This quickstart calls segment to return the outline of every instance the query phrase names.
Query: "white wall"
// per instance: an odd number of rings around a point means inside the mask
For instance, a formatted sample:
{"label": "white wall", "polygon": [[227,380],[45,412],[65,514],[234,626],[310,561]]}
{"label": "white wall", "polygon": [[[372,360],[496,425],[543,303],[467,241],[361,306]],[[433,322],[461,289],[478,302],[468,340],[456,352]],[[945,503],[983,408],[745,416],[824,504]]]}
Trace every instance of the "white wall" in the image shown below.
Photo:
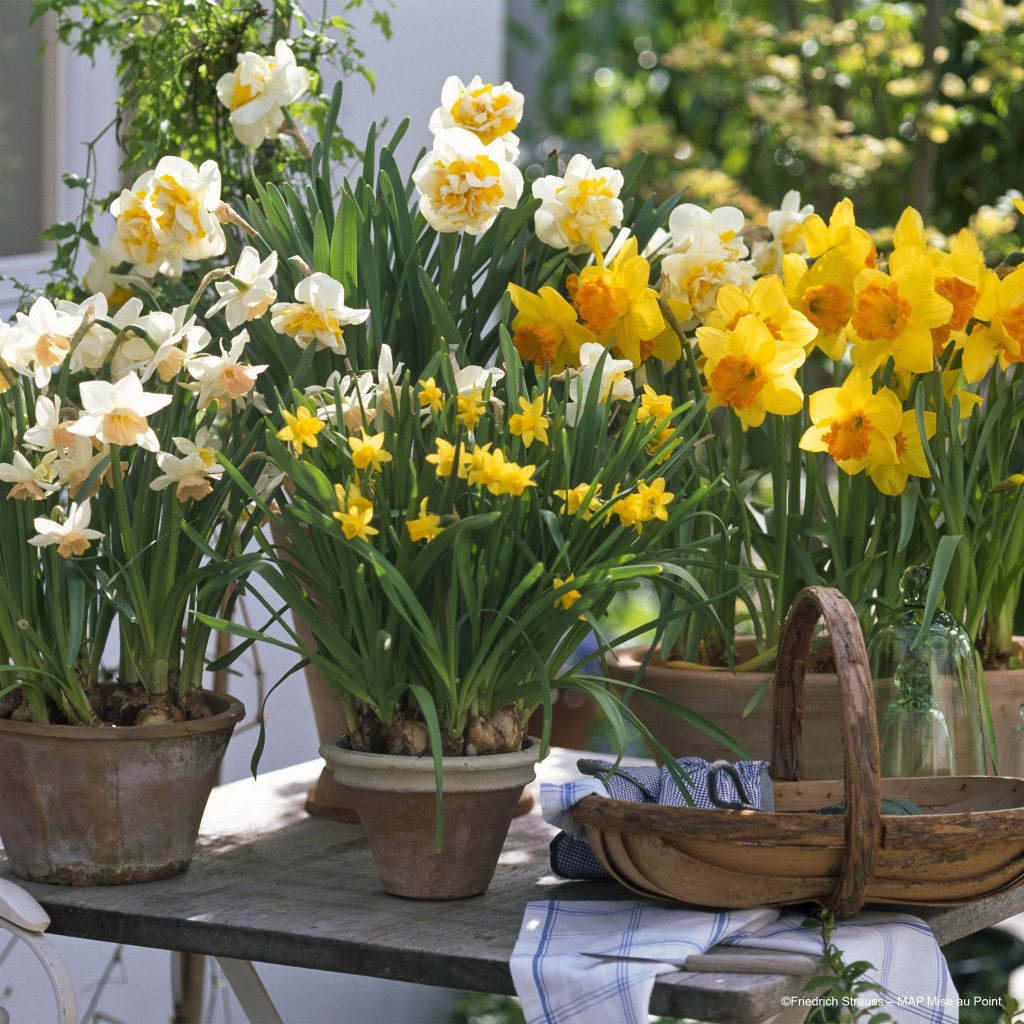
{"label": "white wall", "polygon": [[[503,81],[504,0],[395,0],[390,9],[395,36],[387,43],[369,22],[370,12],[364,8],[350,13],[368,66],[378,74],[376,94],[362,80],[348,82],[343,111],[344,130],[357,141],[362,140],[371,121],[386,118],[395,127],[404,115],[414,118],[409,142],[399,153],[399,161],[412,161],[418,147],[428,141],[427,119],[439,100],[440,86],[449,74]],[[296,969],[264,966],[259,969],[287,1024],[316,1024],[339,1021],[349,1024],[440,1024],[448,1019],[452,998],[444,991]],[[108,1018],[126,1024],[163,1024],[171,1008],[170,956],[163,952],[129,948],[99,1006]],[[317,740],[301,677],[282,686],[270,703],[270,726],[261,771],[316,758]],[[71,139],[90,139],[113,113],[112,73],[108,64],[96,71],[76,72],[73,86],[60,88]],[[53,1017],[48,993],[31,960],[16,952],[0,968],[0,1007],[5,986],[15,988],[8,1004],[14,1024],[47,1024]],[[112,946],[60,938],[56,941],[75,977],[84,1008],[89,998],[87,989],[99,978],[111,955]],[[235,734],[224,767],[225,782],[245,776],[255,740],[254,729]],[[267,647],[262,652],[268,685],[273,683],[291,664],[290,657]],[[254,713],[256,702],[255,682],[250,674],[232,681],[232,690]],[[226,1011],[220,998],[210,1021],[244,1020],[236,1004]],[[101,170],[105,181],[116,181],[116,153],[106,149]],[[64,169],[81,171],[76,146],[71,145]],[[4,310],[0,291],[0,316],[9,315]]]}

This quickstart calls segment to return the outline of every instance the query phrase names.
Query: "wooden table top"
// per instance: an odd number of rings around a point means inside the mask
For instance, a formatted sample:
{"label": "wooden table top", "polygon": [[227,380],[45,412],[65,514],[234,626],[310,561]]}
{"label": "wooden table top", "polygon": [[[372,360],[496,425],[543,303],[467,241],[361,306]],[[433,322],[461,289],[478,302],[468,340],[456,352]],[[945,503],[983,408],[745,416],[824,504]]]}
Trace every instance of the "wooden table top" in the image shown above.
{"label": "wooden table top", "polygon": [[[55,934],[496,993],[513,994],[509,962],[527,902],[546,899],[623,899],[632,895],[613,882],[566,883],[549,873],[548,844],[554,832],[535,810],[513,822],[493,883],[483,897],[448,903],[409,901],[384,894],[360,827],[310,817],[302,810],[306,793],[323,764],[316,760],[217,788],[210,797],[193,866],[182,877],[135,886],[71,888],[19,882],[46,908]],[[781,997],[800,993],[804,979],[757,975],[673,973],[659,978],[651,1003],[651,1013],[724,1022],[753,1022],[779,1011]],[[941,945],[1024,912],[1024,886],[966,907],[913,912],[928,919]],[[570,777],[580,751],[555,750],[538,773],[547,780]],[[6,862],[0,854],[0,873],[6,875]]]}

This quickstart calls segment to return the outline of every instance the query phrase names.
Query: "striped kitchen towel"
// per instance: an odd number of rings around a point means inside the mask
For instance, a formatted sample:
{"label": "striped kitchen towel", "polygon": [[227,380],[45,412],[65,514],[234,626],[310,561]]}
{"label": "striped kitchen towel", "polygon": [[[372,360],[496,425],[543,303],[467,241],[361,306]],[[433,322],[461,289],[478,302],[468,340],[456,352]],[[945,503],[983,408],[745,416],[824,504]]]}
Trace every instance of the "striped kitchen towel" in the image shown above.
{"label": "striped kitchen towel", "polygon": [[[650,999],[657,975],[678,971],[689,955],[702,954],[717,945],[822,956],[821,933],[802,926],[806,915],[769,909],[720,912],[701,912],[647,900],[555,901],[529,903],[510,965],[527,1024],[647,1024]],[[954,1024],[958,1019],[957,996],[944,959],[927,924],[909,915],[866,912],[837,925],[831,939],[842,952],[844,964],[863,960],[873,965],[865,977],[883,990],[857,997],[862,1006],[878,1002],[864,1017],[886,1012],[897,1024]],[[796,998],[815,999],[814,992]]]}

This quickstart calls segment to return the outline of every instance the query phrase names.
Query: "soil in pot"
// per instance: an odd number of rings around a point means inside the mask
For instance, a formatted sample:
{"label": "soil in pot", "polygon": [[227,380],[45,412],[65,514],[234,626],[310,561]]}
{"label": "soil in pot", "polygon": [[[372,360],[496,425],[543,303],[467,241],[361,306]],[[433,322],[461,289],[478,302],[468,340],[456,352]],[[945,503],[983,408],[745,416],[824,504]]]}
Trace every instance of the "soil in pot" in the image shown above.
{"label": "soil in pot", "polygon": [[532,780],[540,742],[529,738],[522,750],[512,753],[443,757],[443,847],[439,853],[435,844],[436,803],[434,765],[429,754],[417,757],[353,751],[346,740],[323,744],[320,751],[339,781],[348,787],[372,852],[385,890],[393,895],[425,900],[451,900],[479,895],[489,886],[523,786]]}
{"label": "soil in pot", "polygon": [[149,881],[185,872],[193,854],[201,818],[234,726],[244,715],[244,707],[234,698],[203,692],[205,717],[149,725],[99,726],[46,725],[7,719],[0,722],[0,834],[13,874],[28,880],[61,884],[119,884]]}

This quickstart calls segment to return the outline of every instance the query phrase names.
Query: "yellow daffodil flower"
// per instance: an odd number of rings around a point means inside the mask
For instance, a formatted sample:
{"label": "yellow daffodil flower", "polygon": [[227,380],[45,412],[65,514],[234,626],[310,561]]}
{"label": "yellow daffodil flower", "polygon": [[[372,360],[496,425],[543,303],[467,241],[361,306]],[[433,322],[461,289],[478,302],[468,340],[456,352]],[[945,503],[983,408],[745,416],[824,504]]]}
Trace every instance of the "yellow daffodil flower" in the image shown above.
{"label": "yellow daffodil flower", "polygon": [[895,436],[900,427],[902,408],[899,398],[892,390],[885,388],[874,394],[871,378],[854,367],[840,387],[822,389],[812,394],[809,401],[809,413],[813,425],[804,433],[799,446],[806,451],[827,451],[844,472],[854,475],[869,467],[895,464],[897,460]]}
{"label": "yellow daffodil flower", "polygon": [[[576,589],[570,589],[559,594],[556,598],[554,602],[555,607],[559,607],[564,610],[568,610],[582,598],[581,592]],[[571,574],[565,578],[555,577],[552,582],[553,589],[558,590],[571,584],[574,580],[575,576]]]}
{"label": "yellow daffodil flower", "polygon": [[665,329],[666,325],[659,306],[657,292],[649,286],[651,264],[639,254],[635,237],[629,237],[609,266],[599,264],[585,267],[572,284],[574,302],[585,325],[603,345],[612,347],[614,352],[638,367],[642,360],[641,343],[655,340]]}
{"label": "yellow daffodil flower", "polygon": [[536,465],[528,465],[524,466],[513,462],[505,462],[501,467],[496,487],[489,488],[494,493],[501,495],[521,496],[527,488],[538,486],[532,478],[536,470]]}
{"label": "yellow daffodil flower", "polygon": [[974,314],[984,279],[993,273],[985,268],[984,255],[974,234],[969,229],[963,229],[954,236],[948,253],[928,243],[926,230],[920,214],[909,206],[901,216],[894,231],[894,251],[890,259],[890,267],[898,267],[915,254],[923,254],[929,259],[934,270],[934,287],[936,292],[952,305],[951,317],[944,323],[931,329],[935,357],[941,356],[950,340],[961,341],[965,336],[966,327]]}
{"label": "yellow daffodil flower", "polygon": [[670,395],[657,393],[650,385],[644,384],[644,393],[641,397],[636,419],[639,424],[651,419],[657,421],[664,420],[672,414],[674,406],[674,401]]}
{"label": "yellow daffodil flower", "polygon": [[385,436],[383,431],[370,437],[363,428],[360,437],[351,437],[347,439],[351,450],[353,465],[360,470],[369,469],[371,473],[380,469],[383,464],[392,461],[392,455],[383,448]]}
{"label": "yellow daffodil flower", "polygon": [[744,429],[760,426],[768,412],[777,415],[795,415],[803,407],[803,393],[794,375],[807,357],[802,344],[778,341],[760,319],[749,314],[741,317],[734,329],[722,330],[711,327],[700,327],[697,332],[698,342],[706,361],[704,369],[710,409],[728,405],[737,414]]}
{"label": "yellow daffodil flower", "polygon": [[535,294],[514,284],[510,284],[507,289],[518,312],[512,322],[513,342],[521,358],[540,368],[550,366],[552,372],[561,372],[565,367],[578,365],[578,354],[582,345],[594,340],[593,334],[579,322],[577,313],[573,306],[553,288],[545,285]]}
{"label": "yellow daffodil flower", "polygon": [[420,503],[419,510],[419,515],[416,519],[408,520],[406,526],[411,540],[416,543],[424,539],[428,544],[444,530],[440,525],[440,516],[427,512],[428,499],[424,498]]}
{"label": "yellow daffodil flower", "polygon": [[609,515],[618,515],[621,526],[625,528],[635,528],[638,533],[642,532],[646,509],[645,504],[638,494],[633,493],[623,498],[618,499],[609,510]]}
{"label": "yellow daffodil flower", "polygon": [[953,369],[943,372],[942,376],[944,397],[946,402],[951,405],[955,396],[959,404],[959,416],[961,420],[968,419],[983,403],[983,396],[962,387],[962,374],[960,369]]}
{"label": "yellow daffodil flower", "polygon": [[849,198],[844,198],[835,205],[827,224],[819,214],[812,214],[802,223],[808,257],[813,259],[831,250],[840,250],[851,263],[858,268],[875,266],[877,254],[874,244],[867,232],[856,224],[853,203]]}
{"label": "yellow daffodil flower", "polygon": [[1004,371],[1010,364],[1024,362],[1024,265],[1000,280],[996,274],[986,277],[974,314],[981,323],[977,324],[969,335],[956,343],[963,351],[963,368],[966,379],[971,383],[981,380],[998,360]]}
{"label": "yellow daffodil flower", "polygon": [[889,275],[872,268],[861,270],[854,283],[855,304],[849,327],[853,347],[852,356],[854,363],[870,374],[891,357],[897,368],[921,374],[931,370],[934,363],[934,345],[931,330],[948,323],[953,312],[952,304],[937,294],[934,285],[934,272],[929,259],[905,249],[909,257],[891,262]]}
{"label": "yellow daffodil flower", "polygon": [[777,341],[796,344],[804,348],[814,344],[819,329],[801,312],[790,304],[783,283],[777,275],[771,275],[757,279],[748,289],[726,284],[719,290],[715,308],[704,321],[706,326],[726,331],[733,330],[743,316],[752,315],[762,322]]}
{"label": "yellow daffodil flower", "polygon": [[331,515],[341,524],[344,535],[348,540],[357,539],[369,541],[370,537],[379,533],[377,529],[371,526],[374,510],[372,502],[362,497],[358,488],[354,487],[348,492],[340,485],[335,485],[335,494],[338,504],[338,510]]}
{"label": "yellow daffodil flower", "polygon": [[[575,516],[587,501],[586,507],[582,515],[583,520],[590,520],[601,509],[601,502],[599,496],[602,488],[599,483],[595,488],[592,484],[583,482],[570,489],[557,489],[552,492],[555,497],[559,498],[564,502],[559,512],[564,515]],[[586,498],[590,494],[589,502]]]}
{"label": "yellow daffodil flower", "polygon": [[544,407],[544,396],[539,396],[531,401],[520,395],[518,401],[521,412],[511,416],[508,422],[509,430],[513,435],[522,437],[524,444],[529,448],[535,440],[544,445],[548,443],[547,430],[551,422],[543,415]]}
{"label": "yellow daffodil flower", "polygon": [[285,410],[281,410],[287,425],[279,430],[276,435],[278,440],[289,442],[297,455],[301,455],[305,447],[316,448],[318,444],[316,435],[324,428],[325,424],[311,413],[307,407],[299,406],[294,415]]}
{"label": "yellow daffodil flower", "polygon": [[643,521],[659,520],[664,521],[668,520],[667,505],[674,499],[674,494],[665,490],[666,482],[663,477],[658,477],[649,485],[642,482],[638,483],[637,496],[643,504]]}
{"label": "yellow daffodil flower", "polygon": [[[902,494],[910,476],[928,478],[931,474],[924,451],[915,410],[904,411],[894,438],[896,461],[892,464],[877,464],[867,467],[868,475],[882,493],[893,496]],[[928,438],[933,437],[936,429],[936,414],[926,411],[924,418]]]}
{"label": "yellow daffodil flower", "polygon": [[842,250],[834,249],[817,258],[811,266],[800,254],[787,254],[783,260],[783,278],[787,295],[792,305],[799,310],[817,330],[811,346],[819,348],[834,361],[842,360],[847,348],[847,327],[854,310],[854,294],[853,283],[858,270]]}
{"label": "yellow daffodil flower", "polygon": [[485,407],[481,400],[482,391],[475,391],[470,394],[457,396],[457,417],[469,430],[473,430],[481,420]]}
{"label": "yellow daffodil flower", "polygon": [[[435,466],[435,472],[438,477],[449,477],[455,468],[455,457],[456,449],[454,445],[441,438],[436,438],[435,443],[435,452],[427,455],[425,461]],[[460,464],[465,461],[467,452],[460,448]]]}
{"label": "yellow daffodil flower", "polygon": [[444,408],[444,393],[436,383],[434,378],[430,377],[425,381],[420,381],[420,390],[418,394],[420,409],[429,409],[433,412],[438,413]]}

